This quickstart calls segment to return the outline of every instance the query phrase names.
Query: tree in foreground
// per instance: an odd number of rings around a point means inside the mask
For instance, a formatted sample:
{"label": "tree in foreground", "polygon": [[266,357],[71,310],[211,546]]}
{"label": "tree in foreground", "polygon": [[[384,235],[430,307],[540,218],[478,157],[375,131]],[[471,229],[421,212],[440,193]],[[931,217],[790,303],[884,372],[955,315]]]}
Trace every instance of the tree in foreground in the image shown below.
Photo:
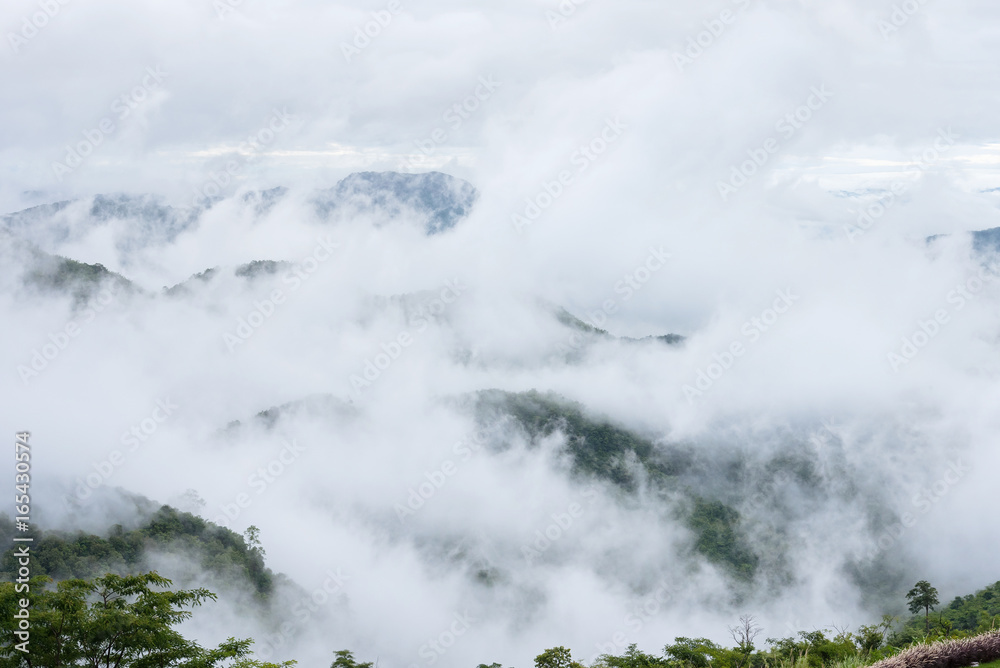
{"label": "tree in foreground", "polygon": [[929,633],[930,629],[929,614],[930,610],[934,609],[939,603],[937,590],[926,580],[921,580],[906,594],[909,604],[909,611],[913,614],[919,614],[920,610],[925,610],[925,632]]}
{"label": "tree in foreground", "polygon": [[560,646],[546,650],[534,659],[535,668],[585,668],[579,663],[572,660],[571,652],[567,647]]}
{"label": "tree in foreground", "polygon": [[625,653],[620,656],[616,656],[608,654],[601,655],[596,663],[594,664],[595,668],[669,668],[671,664],[668,659],[651,655],[643,652],[637,648],[635,643],[629,645]]}
{"label": "tree in foreground", "polygon": [[740,617],[738,626],[729,627],[730,634],[736,643],[736,650],[739,652],[740,658],[736,664],[736,668],[743,666],[749,661],[751,655],[755,649],[754,643],[762,630],[756,623],[755,618],[751,615],[747,614]]}
{"label": "tree in foreground", "polygon": [[372,668],[372,662],[357,663],[354,658],[352,652],[348,650],[342,650],[334,652],[336,658],[331,665],[331,668]]}
{"label": "tree in foreground", "polygon": [[[29,593],[16,592],[15,583],[0,583],[0,668],[287,668],[296,662],[264,663],[251,658],[252,640],[231,638],[212,650],[186,639],[172,627],[192,616],[191,608],[199,606],[206,600],[216,600],[216,595],[205,589],[169,591],[171,581],[152,572],[139,575],[121,576],[110,574],[92,580],[72,579],[59,582],[55,589],[46,589],[47,577],[32,578]],[[20,609],[19,600],[30,599],[30,638],[25,653],[15,647],[24,639],[18,637],[18,620],[13,615]]]}

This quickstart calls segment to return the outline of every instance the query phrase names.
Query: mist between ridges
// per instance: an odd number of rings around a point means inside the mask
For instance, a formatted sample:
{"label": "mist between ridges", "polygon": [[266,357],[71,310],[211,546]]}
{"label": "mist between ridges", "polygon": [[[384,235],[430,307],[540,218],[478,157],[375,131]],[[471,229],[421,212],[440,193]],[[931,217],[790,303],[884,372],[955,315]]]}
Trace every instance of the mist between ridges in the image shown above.
{"label": "mist between ridges", "polygon": [[121,444],[129,448],[125,450],[114,449],[108,452],[106,458],[94,462],[89,466],[94,470],[82,477],[78,477],[72,496],[64,494],[63,505],[68,510],[73,510],[92,496],[93,492],[108,482],[117,470],[126,464],[131,453],[135,453],[149,441],[159,429],[180,407],[169,396],[155,401],[156,405],[149,414],[129,427],[120,437]]}
{"label": "mist between ridges", "polygon": [[940,477],[929,485],[920,487],[911,497],[910,502],[912,509],[904,512],[899,516],[899,520],[891,524],[880,532],[863,556],[870,560],[894,546],[907,532],[918,524],[920,519],[928,515],[959,483],[971,469],[960,457],[948,463],[948,467]]}
{"label": "mist between ridges", "polygon": [[770,307],[762,310],[760,314],[745,321],[739,331],[748,340],[736,339],[720,352],[713,354],[712,359],[705,367],[697,369],[696,379],[693,384],[682,385],[682,391],[689,404],[694,404],[695,399],[703,397],[736,363],[738,359],[744,356],[750,349],[750,344],[756,344],[792,307],[801,298],[789,288],[774,292],[777,296]]}
{"label": "mist between ridges", "polygon": [[344,596],[345,583],[352,579],[350,575],[345,575],[341,568],[324,571],[326,576],[321,585],[317,587],[305,598],[298,598],[290,610],[292,618],[279,624],[274,633],[262,635],[255,652],[257,656],[266,661],[274,657],[276,651],[289,644],[300,635],[304,628],[331,602]]}
{"label": "mist between ridges", "polygon": [[[662,245],[657,247],[652,246],[648,247],[649,252],[645,260],[624,275],[612,287],[615,294],[621,296],[621,303],[630,301],[667,263],[672,256]],[[614,297],[609,299],[605,299],[598,308],[586,312],[587,319],[584,323],[595,329],[600,329],[608,322],[610,317],[618,313],[620,308],[619,298]],[[584,344],[581,332],[575,331],[566,342],[559,345],[560,352],[567,353],[580,350]]]}
{"label": "mist between ridges", "polygon": [[408,326],[387,342],[383,341],[379,347],[379,352],[365,359],[362,372],[349,375],[350,393],[357,398],[370,388],[401,355],[415,343],[417,337],[429,329],[431,320],[442,315],[470,288],[462,283],[462,279],[458,277],[445,281],[445,285],[438,293],[437,297],[427,304],[427,310],[421,305],[415,317],[409,319]]}
{"label": "mist between ridges", "polygon": [[570,503],[566,507],[550,515],[551,522],[534,532],[532,542],[521,546],[520,551],[528,566],[534,566],[533,562],[539,558],[565,536],[571,533],[571,529],[577,524],[577,520],[584,516],[586,509],[597,503],[599,486],[592,485],[583,489],[578,495],[581,501],[574,501]]}
{"label": "mist between ridges", "polygon": [[229,502],[220,504],[221,515],[217,515],[212,521],[219,526],[232,529],[232,523],[244,514],[242,513],[253,505],[254,499],[264,494],[307,450],[304,445],[299,445],[296,439],[288,440],[283,441],[282,447],[270,460],[259,466],[247,477],[245,485],[255,491],[255,497],[246,492],[239,492]]}
{"label": "mist between ridges", "polygon": [[458,459],[447,459],[434,469],[424,472],[423,480],[407,489],[408,493],[405,504],[397,503],[392,507],[396,513],[398,521],[402,524],[410,517],[414,515],[447,484],[448,480],[458,474],[460,470],[460,465],[471,460],[473,456],[481,451],[487,442],[487,429],[480,429],[470,436],[459,440],[454,443],[451,451]]}
{"label": "mist between ridges", "polygon": [[49,332],[48,337],[49,341],[38,348],[33,349],[28,365],[18,365],[16,370],[23,383],[27,385],[30,380],[38,376],[68,347],[70,343],[84,331],[84,327],[95,320],[99,314],[104,312],[112,303],[117,301],[122,291],[122,284],[112,281],[88,301],[82,310],[79,321],[75,318],[71,319],[62,327],[55,332]]}
{"label": "mist between ridges", "polygon": [[281,288],[273,289],[267,298],[254,302],[254,308],[245,316],[239,318],[234,332],[227,331],[223,335],[223,340],[230,353],[234,353],[237,347],[250,339],[278,310],[278,306],[284,304],[289,296],[297,291],[318,271],[322,264],[330,259],[341,244],[332,240],[330,235],[317,237],[317,242],[310,254],[294,264],[292,268],[281,277],[282,284],[289,286],[287,292]]}
{"label": "mist between ridges", "polygon": [[958,314],[996,280],[996,276],[987,266],[980,265],[976,275],[968,278],[946,294],[946,303],[955,307],[942,306],[934,311],[927,319],[917,319],[915,328],[907,335],[902,337],[898,353],[895,346],[887,355],[888,364],[894,373],[898,373],[901,367],[908,364],[937,337],[946,326],[952,322],[952,317]]}

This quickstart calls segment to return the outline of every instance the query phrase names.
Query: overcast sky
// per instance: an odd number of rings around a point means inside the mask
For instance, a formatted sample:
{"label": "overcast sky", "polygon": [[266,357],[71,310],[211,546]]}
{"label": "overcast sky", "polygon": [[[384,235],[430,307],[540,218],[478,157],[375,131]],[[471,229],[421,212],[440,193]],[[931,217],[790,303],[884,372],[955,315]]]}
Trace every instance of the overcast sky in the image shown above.
{"label": "overcast sky", "polygon": [[[781,159],[805,158],[812,168],[823,158],[866,158],[879,162],[850,162],[847,171],[878,172],[928,145],[939,128],[952,126],[977,159],[966,165],[979,173],[996,165],[990,116],[996,93],[997,7],[988,2],[919,3],[911,16],[890,2],[821,3],[749,0],[706,3],[621,2],[530,0],[471,3],[399,0],[399,11],[367,27],[376,37],[357,36],[389,6],[383,2],[220,2],[54,3],[50,19],[37,2],[11,0],[0,13],[6,44],[3,50],[2,171],[6,208],[15,208],[21,191],[67,193],[103,190],[178,189],[202,177],[213,156],[233,148],[264,127],[274,108],[287,109],[299,122],[265,147],[267,158],[250,177],[277,183],[294,177],[324,180],[360,167],[397,168],[440,126],[448,138],[436,145],[430,164],[516,186],[521,178],[532,184],[575,145],[589,138],[608,117],[619,116],[631,123],[631,146],[606,169],[627,169],[638,193],[687,198],[713,188],[717,174],[773,133],[775,121],[804,103],[811,87],[825,85],[834,96],[807,126],[782,145]],[[106,117],[116,126],[80,171],[59,181],[51,166]],[[494,94],[454,130],[441,116],[474,92],[482,76],[501,82]],[[824,173],[845,171],[842,163],[824,164]]]}

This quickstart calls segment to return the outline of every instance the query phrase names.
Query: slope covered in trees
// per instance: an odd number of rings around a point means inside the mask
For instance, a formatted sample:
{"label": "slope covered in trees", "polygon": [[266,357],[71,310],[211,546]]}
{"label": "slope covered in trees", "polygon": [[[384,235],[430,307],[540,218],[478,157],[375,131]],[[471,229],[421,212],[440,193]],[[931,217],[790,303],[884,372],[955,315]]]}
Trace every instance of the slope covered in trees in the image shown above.
{"label": "slope covered in trees", "polygon": [[[168,506],[162,506],[141,527],[127,531],[120,525],[113,526],[106,536],[52,531],[34,531],[31,572],[36,575],[47,575],[56,580],[75,578],[91,578],[108,573],[125,574],[148,570],[150,553],[154,551],[180,552],[194,557],[202,568],[225,579],[249,582],[260,597],[267,597],[273,590],[275,575],[265,566],[262,550],[234,532],[189,513],[181,512]],[[10,581],[18,568],[14,548],[9,548],[0,559],[0,579]],[[0,515],[0,541],[9,546],[15,532],[11,518]]]}
{"label": "slope covered in trees", "polygon": [[665,499],[678,492],[684,500],[675,510],[694,535],[693,550],[739,579],[752,579],[760,561],[743,532],[740,512],[724,501],[707,495],[683,476],[695,469],[695,459],[691,452],[679,447],[654,443],[651,439],[605,419],[588,415],[580,404],[568,401],[554,394],[543,394],[533,390],[525,393],[514,393],[491,390],[477,394],[477,413],[481,422],[486,423],[508,417],[513,418],[533,443],[559,432],[565,436],[565,450],[572,462],[574,475],[599,478],[611,482],[627,494],[635,493],[642,481]]}

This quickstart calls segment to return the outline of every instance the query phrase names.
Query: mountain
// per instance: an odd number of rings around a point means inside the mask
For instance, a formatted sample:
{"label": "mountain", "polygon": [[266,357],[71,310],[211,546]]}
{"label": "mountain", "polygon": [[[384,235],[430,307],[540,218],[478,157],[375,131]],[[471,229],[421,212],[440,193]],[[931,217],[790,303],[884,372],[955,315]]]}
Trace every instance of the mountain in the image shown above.
{"label": "mountain", "polygon": [[[43,204],[0,216],[0,229],[49,252],[57,252],[65,244],[80,241],[96,230],[110,228],[114,241],[115,250],[125,255],[138,250],[170,244],[181,234],[198,227],[206,211],[229,199],[238,199],[240,207],[249,207],[258,218],[269,214],[277,204],[293,194],[287,187],[279,186],[268,189],[247,191],[238,196],[220,197],[206,201],[203,206],[175,206],[152,194],[99,194],[89,197]],[[468,182],[439,172],[408,174],[392,172],[363,172],[349,175],[332,187],[305,195],[321,221],[341,220],[352,217],[367,217],[379,225],[401,218],[412,219],[429,235],[438,234],[452,228],[470,214],[478,196],[477,190]]]}
{"label": "mountain", "polygon": [[52,292],[69,294],[73,297],[76,305],[81,305],[95,298],[102,286],[108,285],[115,291],[133,292],[137,289],[132,282],[120,274],[110,271],[101,264],[89,264],[63,257],[37,252],[33,263],[23,275],[24,285]]}
{"label": "mountain", "polygon": [[1000,252],[1000,227],[985,230],[975,231],[971,233],[973,242],[973,249],[978,252],[982,253],[993,252]]}
{"label": "mountain", "polygon": [[478,197],[478,191],[468,182],[439,172],[417,174],[363,172],[350,175],[331,188],[317,193],[313,200],[318,215],[325,220],[334,216],[373,215],[381,219],[393,219],[407,214],[412,215],[422,222],[427,235],[437,234],[452,228],[459,221],[469,215]]}
{"label": "mountain", "polygon": [[[1000,252],[1000,227],[982,230],[978,230],[967,232],[971,240],[973,253],[982,256]],[[952,236],[949,234],[936,234],[925,238],[926,243],[931,244],[940,239]]]}
{"label": "mountain", "polygon": [[112,194],[99,194],[92,197],[37,206],[0,216],[0,226],[22,239],[50,251],[59,248],[62,244],[79,240],[98,228],[111,227],[114,233],[116,250],[124,252],[171,243],[179,234],[197,224],[202,209],[173,207],[162,202],[160,198],[150,195]]}
{"label": "mountain", "polygon": [[[122,575],[150,570],[155,565],[154,553],[173,553],[189,559],[209,573],[242,586],[250,586],[260,596],[265,598],[273,592],[275,575],[265,566],[262,553],[248,545],[244,538],[229,529],[217,526],[196,516],[165,505],[147,515],[144,522],[136,528],[126,529],[120,524],[111,525],[104,537],[83,532],[48,531],[35,529],[25,536],[33,537],[30,568],[33,575],[47,575],[56,580],[94,577],[110,572]],[[18,567],[13,546],[0,557],[0,580],[11,581]],[[8,516],[2,515],[0,519],[0,545],[11,545],[16,532],[14,524]],[[141,497],[137,500],[147,508],[153,503]]]}
{"label": "mountain", "polygon": [[[558,321],[565,326],[578,331],[585,338],[592,341],[603,340],[607,341],[615,340],[627,343],[635,343],[656,342],[673,346],[680,345],[686,340],[684,336],[672,333],[661,335],[652,335],[640,338],[626,337],[617,337],[576,317],[564,308],[556,306],[549,306]],[[567,347],[568,352],[572,346]]]}

